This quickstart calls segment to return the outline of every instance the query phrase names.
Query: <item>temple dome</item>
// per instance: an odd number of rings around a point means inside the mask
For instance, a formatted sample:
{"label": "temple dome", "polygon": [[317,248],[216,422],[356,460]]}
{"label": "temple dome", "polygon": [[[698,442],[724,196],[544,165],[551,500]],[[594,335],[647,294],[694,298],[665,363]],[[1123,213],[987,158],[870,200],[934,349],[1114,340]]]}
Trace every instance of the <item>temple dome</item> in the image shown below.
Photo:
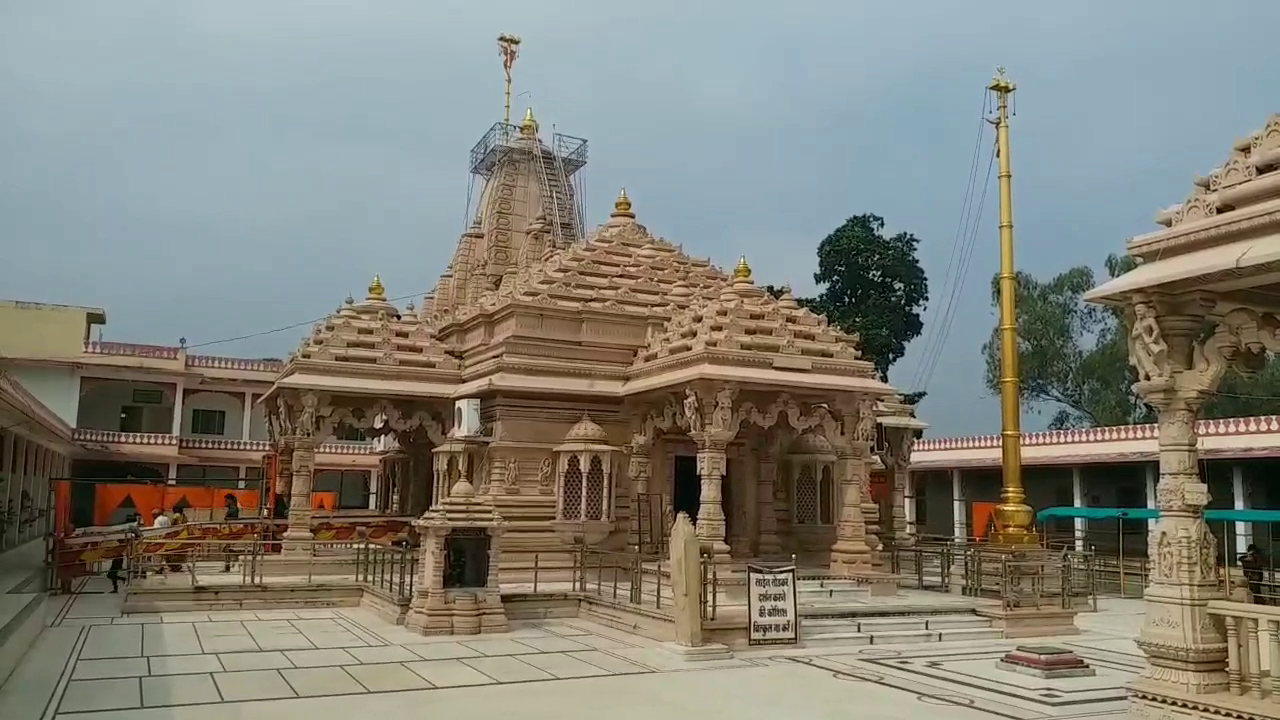
{"label": "temple dome", "polygon": [[834,456],[834,450],[831,444],[824,434],[813,429],[811,429],[797,436],[789,448],[789,455],[816,456]]}
{"label": "temple dome", "polygon": [[590,443],[597,444],[608,444],[608,435],[600,426],[591,419],[589,415],[584,413],[583,417],[564,435],[564,442]]}

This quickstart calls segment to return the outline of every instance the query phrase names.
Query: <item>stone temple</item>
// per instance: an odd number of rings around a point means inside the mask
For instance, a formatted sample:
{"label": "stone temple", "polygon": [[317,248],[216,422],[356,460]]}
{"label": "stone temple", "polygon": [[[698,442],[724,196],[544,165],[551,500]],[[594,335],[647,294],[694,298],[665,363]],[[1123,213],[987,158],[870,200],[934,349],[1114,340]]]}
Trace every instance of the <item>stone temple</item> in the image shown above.
{"label": "stone temple", "polygon": [[503,537],[496,565],[505,579],[525,573],[536,550],[544,560],[559,547],[566,569],[577,546],[662,554],[670,522],[682,511],[695,519],[698,541],[726,566],[750,558],[790,559],[873,585],[888,582],[878,555],[880,511],[868,492],[878,428],[892,429],[908,441],[923,427],[858,351],[858,340],[798,304],[788,290],[776,299],[755,282],[745,257],[728,271],[650,232],[623,190],[605,224],[584,231],[574,174],[586,163],[586,141],[542,131],[531,110],[519,126],[498,122],[471,152],[471,171],[484,182],[477,209],[437,284],[419,305],[396,306],[376,276],[362,302],[349,298],[304,341],[264,399],[279,463],[276,493],[289,499],[285,555],[309,553],[310,473],[316,449],[347,425],[391,439],[376,509],[391,516],[441,513],[459,488],[470,515],[489,513]]}

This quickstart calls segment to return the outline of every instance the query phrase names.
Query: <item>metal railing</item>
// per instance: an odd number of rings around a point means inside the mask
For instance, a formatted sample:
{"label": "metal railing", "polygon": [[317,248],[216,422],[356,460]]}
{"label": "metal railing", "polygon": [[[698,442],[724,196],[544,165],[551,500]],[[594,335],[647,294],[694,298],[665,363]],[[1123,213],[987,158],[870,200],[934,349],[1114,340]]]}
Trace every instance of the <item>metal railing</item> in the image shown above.
{"label": "metal railing", "polygon": [[898,575],[903,586],[917,589],[947,592],[957,591],[971,597],[999,599],[1007,607],[1096,607],[1099,592],[1097,563],[1093,553],[1036,548],[1025,551],[1010,551],[983,543],[933,542],[926,540],[909,547],[889,548],[888,561],[892,573]]}
{"label": "metal railing", "polygon": [[366,544],[356,549],[354,572],[355,580],[375,590],[380,591],[394,598],[403,599],[411,599],[417,579],[419,562],[419,553],[417,548],[409,547],[388,547]]}

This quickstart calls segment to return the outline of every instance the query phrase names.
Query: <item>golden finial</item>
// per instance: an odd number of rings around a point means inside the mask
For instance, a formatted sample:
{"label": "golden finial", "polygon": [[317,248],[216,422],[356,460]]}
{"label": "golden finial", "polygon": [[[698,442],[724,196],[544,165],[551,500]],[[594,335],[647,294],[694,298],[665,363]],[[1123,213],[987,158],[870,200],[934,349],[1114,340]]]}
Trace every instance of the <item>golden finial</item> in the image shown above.
{"label": "golden finial", "polygon": [[746,260],[745,256],[741,256],[733,272],[733,278],[735,281],[740,280],[750,280],[752,276],[752,271]]}
{"label": "golden finial", "polygon": [[385,289],[380,279],[380,275],[375,274],[368,288],[368,295],[367,300],[371,300],[380,301],[385,300]]}
{"label": "golden finial", "polygon": [[624,187],[620,189],[619,194],[615,202],[615,211],[622,212],[628,212],[632,210],[632,203],[628,196]]}
{"label": "golden finial", "polygon": [[522,135],[528,137],[536,136],[539,126],[531,107],[527,108],[525,117],[521,124],[520,129]]}

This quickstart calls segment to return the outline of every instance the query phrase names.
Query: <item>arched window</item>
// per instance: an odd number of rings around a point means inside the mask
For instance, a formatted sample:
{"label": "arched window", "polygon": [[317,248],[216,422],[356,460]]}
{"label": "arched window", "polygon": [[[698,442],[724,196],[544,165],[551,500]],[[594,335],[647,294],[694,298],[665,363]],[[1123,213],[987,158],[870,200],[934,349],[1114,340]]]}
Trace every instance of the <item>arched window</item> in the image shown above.
{"label": "arched window", "polygon": [[567,465],[562,477],[561,498],[561,514],[560,519],[569,520],[583,520],[583,475],[579,455],[573,454],[567,458]]}

